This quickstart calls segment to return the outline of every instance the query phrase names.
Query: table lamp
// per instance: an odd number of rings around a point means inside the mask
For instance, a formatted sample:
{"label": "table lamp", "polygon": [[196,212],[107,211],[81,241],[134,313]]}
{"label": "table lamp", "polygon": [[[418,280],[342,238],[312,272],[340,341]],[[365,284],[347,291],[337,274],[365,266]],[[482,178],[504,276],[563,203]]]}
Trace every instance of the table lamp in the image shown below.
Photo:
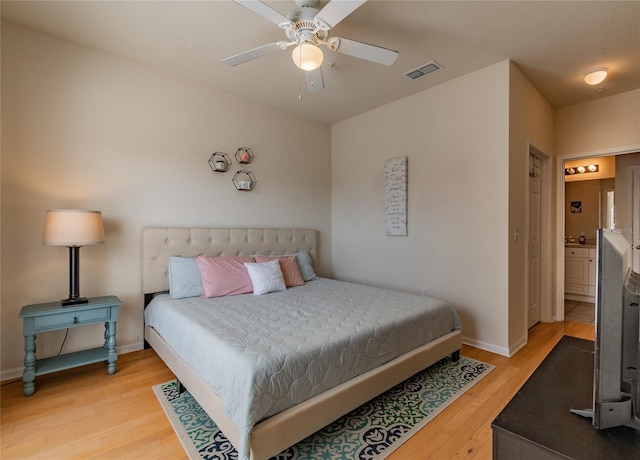
{"label": "table lamp", "polygon": [[70,267],[69,282],[69,297],[60,301],[63,306],[80,304],[88,302],[87,298],[79,296],[79,249],[83,246],[104,243],[105,239],[101,212],[97,211],[77,210],[47,210],[44,232],[43,244],[50,245],[65,246],[69,247],[69,263]]}

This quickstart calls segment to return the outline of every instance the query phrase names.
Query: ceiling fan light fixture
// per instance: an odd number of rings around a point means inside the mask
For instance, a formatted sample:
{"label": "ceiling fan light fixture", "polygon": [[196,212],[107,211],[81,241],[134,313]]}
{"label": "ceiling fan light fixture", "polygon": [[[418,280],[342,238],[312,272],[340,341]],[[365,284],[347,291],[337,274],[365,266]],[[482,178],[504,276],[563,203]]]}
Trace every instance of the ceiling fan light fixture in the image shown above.
{"label": "ceiling fan light fixture", "polygon": [[606,68],[602,67],[600,68],[593,69],[586,73],[584,79],[585,83],[589,85],[596,85],[602,82],[606,79],[608,73]]}
{"label": "ceiling fan light fixture", "polygon": [[323,53],[320,48],[310,43],[302,43],[294,48],[292,52],[292,58],[295,65],[301,69],[307,71],[315,70],[321,66],[323,61]]}

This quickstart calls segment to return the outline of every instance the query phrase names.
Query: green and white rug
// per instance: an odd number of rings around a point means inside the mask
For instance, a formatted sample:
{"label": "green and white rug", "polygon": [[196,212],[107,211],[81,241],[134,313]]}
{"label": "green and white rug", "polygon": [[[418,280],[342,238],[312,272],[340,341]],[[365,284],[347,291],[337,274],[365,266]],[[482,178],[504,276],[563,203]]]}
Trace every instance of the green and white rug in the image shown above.
{"label": "green and white rug", "polygon": [[[365,460],[382,459],[386,457],[459,397],[490,372],[493,366],[462,356],[457,363],[446,359],[415,375],[375,398],[273,458],[279,460],[347,460],[360,459]],[[189,393],[178,394],[175,380],[153,387],[173,427],[191,459],[237,460],[237,452],[223,434]]]}

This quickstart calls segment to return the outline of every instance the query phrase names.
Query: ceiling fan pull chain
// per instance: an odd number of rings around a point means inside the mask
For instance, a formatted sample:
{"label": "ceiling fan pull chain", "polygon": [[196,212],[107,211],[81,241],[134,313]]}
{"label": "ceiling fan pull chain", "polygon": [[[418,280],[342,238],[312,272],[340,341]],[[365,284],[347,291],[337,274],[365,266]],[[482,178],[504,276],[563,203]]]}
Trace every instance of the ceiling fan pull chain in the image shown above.
{"label": "ceiling fan pull chain", "polygon": [[302,73],[305,71],[301,71],[299,81],[299,89],[298,100],[302,101]]}

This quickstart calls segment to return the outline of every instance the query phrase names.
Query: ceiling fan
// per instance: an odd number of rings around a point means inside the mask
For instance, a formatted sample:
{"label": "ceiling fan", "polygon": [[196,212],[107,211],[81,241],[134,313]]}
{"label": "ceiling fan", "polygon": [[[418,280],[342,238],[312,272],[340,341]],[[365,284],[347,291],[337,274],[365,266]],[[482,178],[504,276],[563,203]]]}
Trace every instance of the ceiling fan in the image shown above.
{"label": "ceiling fan", "polygon": [[389,66],[394,63],[398,55],[396,51],[352,40],[329,36],[329,31],[368,0],[331,0],[321,11],[315,8],[319,0],[295,0],[297,6],[286,17],[259,0],[234,0],[234,1],[275,24],[284,30],[289,41],[278,41],[223,59],[222,62],[230,66],[235,66],[263,56],[295,46],[291,56],[295,65],[305,71],[309,91],[317,91],[324,88],[324,84],[321,67],[324,55],[319,46],[324,46],[329,50]]}

